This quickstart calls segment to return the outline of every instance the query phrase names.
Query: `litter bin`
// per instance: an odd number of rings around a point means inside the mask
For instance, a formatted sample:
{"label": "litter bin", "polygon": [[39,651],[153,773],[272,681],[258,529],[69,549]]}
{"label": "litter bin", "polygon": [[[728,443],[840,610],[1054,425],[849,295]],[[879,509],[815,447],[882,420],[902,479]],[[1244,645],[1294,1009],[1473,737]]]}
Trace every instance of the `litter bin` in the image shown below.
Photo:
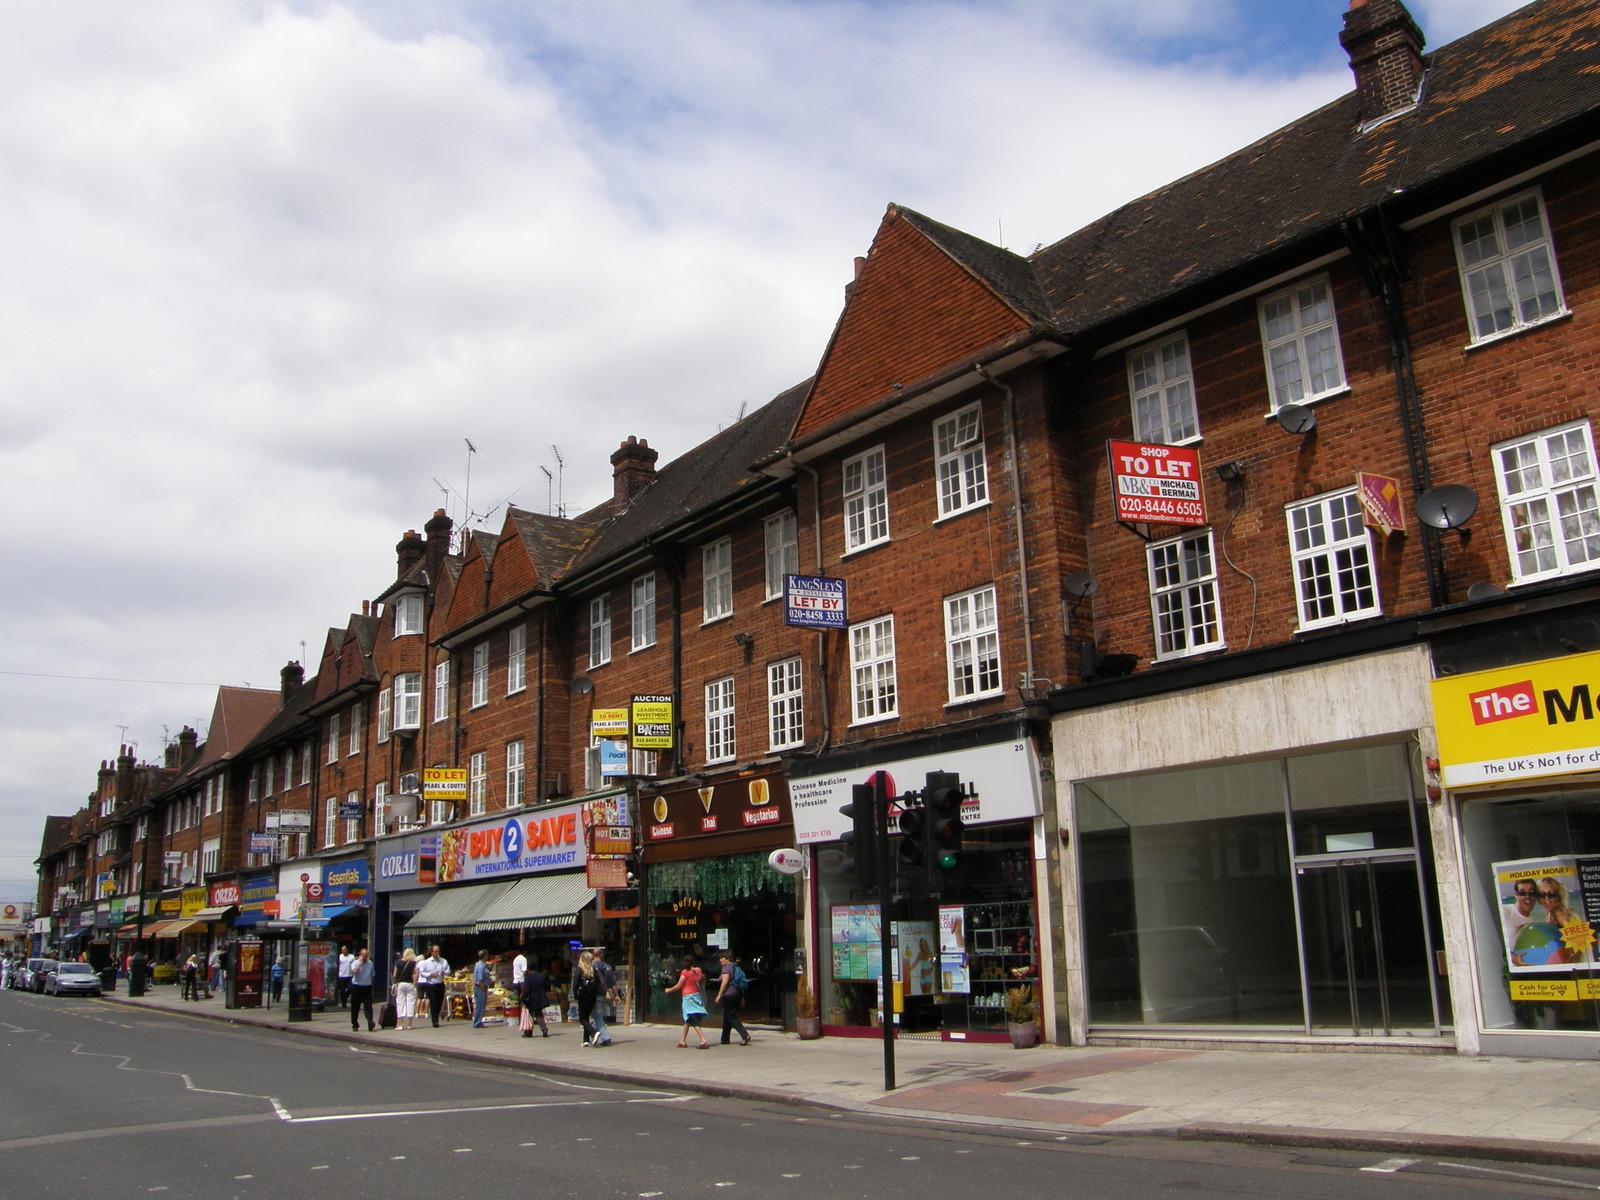
{"label": "litter bin", "polygon": [[130,964],[127,990],[129,997],[141,997],[146,994],[147,976],[147,960],[141,951],[133,955]]}
{"label": "litter bin", "polygon": [[311,985],[309,979],[291,979],[288,984],[289,999],[286,1018],[291,1022],[306,1022],[312,1019],[312,1008]]}
{"label": "litter bin", "polygon": [[99,972],[100,981],[103,992],[114,992],[118,969],[114,966],[108,966]]}

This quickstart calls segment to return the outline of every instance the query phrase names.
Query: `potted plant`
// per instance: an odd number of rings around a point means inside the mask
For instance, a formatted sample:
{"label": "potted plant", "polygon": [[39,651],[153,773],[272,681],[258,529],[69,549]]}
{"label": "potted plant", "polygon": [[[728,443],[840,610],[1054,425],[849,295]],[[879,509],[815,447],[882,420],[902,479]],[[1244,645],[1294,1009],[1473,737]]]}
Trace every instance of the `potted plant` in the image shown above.
{"label": "potted plant", "polygon": [[1032,984],[1020,984],[1006,989],[1005,1006],[1008,1034],[1014,1049],[1031,1048],[1039,1043],[1039,1031]]}
{"label": "potted plant", "polygon": [[814,1040],[821,1037],[821,1023],[817,999],[812,988],[808,975],[802,974],[797,978],[796,995],[797,1017],[796,1026],[800,1040]]}

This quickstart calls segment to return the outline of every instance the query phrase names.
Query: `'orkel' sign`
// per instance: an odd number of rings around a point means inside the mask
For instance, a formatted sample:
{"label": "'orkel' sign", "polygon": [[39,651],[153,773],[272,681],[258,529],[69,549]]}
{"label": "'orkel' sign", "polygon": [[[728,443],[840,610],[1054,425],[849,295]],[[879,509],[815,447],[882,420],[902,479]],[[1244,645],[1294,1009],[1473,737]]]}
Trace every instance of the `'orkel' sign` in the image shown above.
{"label": "'orkel' sign", "polygon": [[1451,788],[1583,773],[1600,773],[1600,722],[1595,711],[1600,700],[1600,653],[1592,653],[1437,679],[1431,686],[1443,784]]}
{"label": "'orkel' sign", "polygon": [[1193,526],[1207,525],[1198,452],[1191,448],[1111,440],[1107,444],[1117,521],[1121,522]]}

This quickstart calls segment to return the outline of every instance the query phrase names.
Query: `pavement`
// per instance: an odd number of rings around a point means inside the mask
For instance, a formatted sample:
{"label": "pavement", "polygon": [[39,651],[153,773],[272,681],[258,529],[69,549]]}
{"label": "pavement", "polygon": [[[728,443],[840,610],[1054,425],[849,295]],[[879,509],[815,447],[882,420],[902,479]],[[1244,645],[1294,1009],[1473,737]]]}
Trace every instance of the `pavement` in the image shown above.
{"label": "pavement", "polygon": [[809,1104],[890,1118],[990,1127],[1070,1138],[1138,1135],[1376,1151],[1412,1157],[1463,1156],[1600,1168],[1600,1096],[1593,1062],[1457,1056],[1452,1053],[1379,1053],[1347,1047],[1301,1051],[1227,1047],[1031,1047],[902,1038],[894,1046],[896,1088],[887,1091],[881,1039],[831,1036],[811,1041],[752,1025],[753,1044],[720,1046],[720,1019],[708,1017],[709,1051],[676,1048],[677,1025],[614,1025],[611,1047],[585,1048],[576,1023],[552,1023],[549,1037],[522,1038],[511,1024],[473,1029],[468,1021],[446,1021],[436,1030],[425,1020],[414,1030],[351,1031],[347,1011],[331,1009],[291,1024],[286,1008],[226,1009],[221,998],[185,1003],[174,986],[154,986],[143,998],[129,998],[121,983],[107,1001],[227,1022],[429,1055],[631,1084],[772,1102]]}

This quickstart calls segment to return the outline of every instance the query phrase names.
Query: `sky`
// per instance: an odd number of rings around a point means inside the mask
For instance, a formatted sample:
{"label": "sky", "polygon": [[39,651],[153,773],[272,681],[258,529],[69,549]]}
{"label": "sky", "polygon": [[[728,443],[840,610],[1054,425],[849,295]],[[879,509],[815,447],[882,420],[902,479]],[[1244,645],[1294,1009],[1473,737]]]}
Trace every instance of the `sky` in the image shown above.
{"label": "sky", "polygon": [[[347,3],[145,0],[133,5],[4,0],[0,9],[0,482],[9,566],[0,584],[0,901],[31,900],[44,816],[77,811],[122,743],[154,762],[186,723],[204,735],[219,684],[275,688],[286,661],[317,662],[325,636],[394,579],[394,543],[443,506],[457,522],[498,529],[507,505],[576,514],[610,496],[609,453],[634,434],[669,461],[814,371],[842,304],[844,286],[891,202],[1025,254],[1349,91],[1352,78],[1337,39],[1347,0],[353,0]],[[1519,6],[1512,0],[1411,0],[1433,48]]]}

